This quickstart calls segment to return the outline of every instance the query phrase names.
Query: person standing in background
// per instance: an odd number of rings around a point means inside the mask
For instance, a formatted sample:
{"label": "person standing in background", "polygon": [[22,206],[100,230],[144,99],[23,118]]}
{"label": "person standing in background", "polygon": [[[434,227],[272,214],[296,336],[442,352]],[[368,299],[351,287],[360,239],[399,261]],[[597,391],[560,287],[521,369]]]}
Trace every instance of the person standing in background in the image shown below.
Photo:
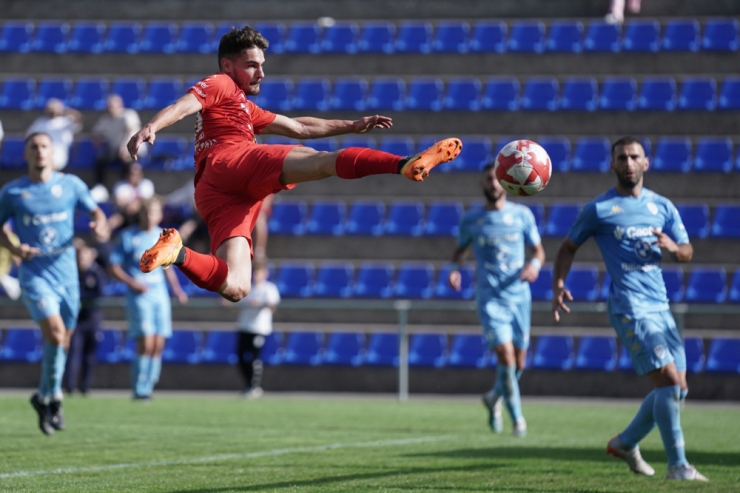
{"label": "person standing in background", "polygon": [[82,130],[82,114],[77,110],[67,107],[58,99],[54,98],[50,98],[47,102],[44,112],[44,115],[36,119],[27,130],[26,136],[38,133],[48,134],[52,140],[53,146],[53,163],[54,169],[58,171],[63,169],[67,166],[69,158],[69,151],[74,139],[74,135]]}

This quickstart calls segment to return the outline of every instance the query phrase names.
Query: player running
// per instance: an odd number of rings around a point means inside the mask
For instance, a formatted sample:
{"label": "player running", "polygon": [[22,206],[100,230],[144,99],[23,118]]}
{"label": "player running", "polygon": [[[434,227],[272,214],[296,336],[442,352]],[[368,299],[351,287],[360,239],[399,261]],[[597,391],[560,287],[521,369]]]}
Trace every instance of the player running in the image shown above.
{"label": "player running", "polygon": [[367,148],[351,148],[329,153],[295,145],[261,145],[254,142],[256,134],[275,134],[298,139],[310,139],[391,128],[392,119],[381,115],[367,116],[355,121],[322,119],[307,117],[290,118],[261,109],[246,98],[259,94],[268,42],[259,32],[247,26],[241,29],[233,29],[221,38],[218,53],[219,72],[205,78],[189,89],[186,95],[162,110],[128,141],[128,149],[134,159],[142,142],[154,144],[156,132],[197,112],[195,128],[195,199],[197,208],[207,225],[211,239],[211,255],[204,255],[182,247],[179,233],[174,229],[165,229],[157,243],[141,257],[142,272],[150,272],[159,266],[168,267],[174,263],[197,285],[235,302],[250,292],[252,243],[251,234],[265,196],[293,187],[298,183],[337,176],[348,180],[376,174],[401,174],[411,180],[422,181],[436,165],[455,159],[463,146],[458,139],[444,139],[420,154],[405,158]]}
{"label": "player running", "polygon": [[[483,402],[489,412],[489,423],[495,434],[503,431],[502,399],[513,421],[515,436],[525,436],[527,431],[526,421],[522,413],[518,380],[524,370],[529,339],[531,316],[531,294],[529,283],[536,281],[545,258],[545,254],[532,212],[525,206],[507,202],[506,193],[495,176],[494,165],[490,164],[483,169],[480,185],[487,200],[484,208],[471,211],[464,215],[461,221],[457,248],[452,259],[454,266],[449,275],[449,284],[456,290],[461,290],[461,277],[459,267],[472,244],[477,263],[477,295],[478,313],[488,345],[493,349],[498,359],[496,382],[491,391],[483,396]],[[526,252],[525,245],[530,247],[532,256],[529,262],[525,262]]]}
{"label": "player running", "polygon": [[65,348],[76,324],[80,303],[80,295],[75,252],[73,242],[75,209],[80,208],[88,212],[92,220],[90,227],[98,241],[106,241],[108,237],[107,221],[104,212],[96,205],[87,186],[78,177],[55,171],[53,163],[53,144],[50,136],[44,133],[33,133],[26,138],[24,156],[28,163],[28,175],[9,182],[0,191],[0,225],[12,218],[21,245],[13,245],[4,229],[0,234],[0,244],[22,259],[19,271],[19,278],[23,301],[35,323],[41,328],[44,340],[39,390],[31,396],[31,403],[38,415],[40,430],[50,436],[57,430],[64,430],[65,424],[62,409],[62,380],[66,359]]}
{"label": "player running", "polygon": [[559,251],[554,267],[553,292],[553,313],[555,321],[559,321],[559,309],[569,312],[566,301],[572,301],[572,295],[563,285],[579,246],[593,235],[612,279],[608,302],[609,320],[628,351],[637,375],[649,375],[656,387],[647,395],[635,417],[625,430],[610,440],[606,452],[624,460],[635,473],[651,476],[656,472],[640,455],[638,444],[657,424],[668,458],[667,479],[708,481],[686,460],[683,434],[680,422],[680,405],[688,393],[686,378],[686,360],[683,342],[670,311],[660,265],[663,248],[678,262],[690,262],[693,250],[678,211],[669,200],[643,187],[643,173],[650,167],[641,142],[632,137],[624,137],[613,143],[611,167],[617,178],[617,185],[585,205],[581,210]]}

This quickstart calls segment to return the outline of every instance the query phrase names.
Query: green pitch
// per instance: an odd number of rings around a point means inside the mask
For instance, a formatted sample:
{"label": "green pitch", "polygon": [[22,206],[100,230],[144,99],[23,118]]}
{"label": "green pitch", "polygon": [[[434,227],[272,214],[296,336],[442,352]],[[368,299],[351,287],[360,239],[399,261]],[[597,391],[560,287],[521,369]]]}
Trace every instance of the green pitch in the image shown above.
{"label": "green pitch", "polygon": [[682,416],[689,460],[713,482],[708,484],[668,482],[665,478],[665,460],[656,429],[642,445],[643,455],[658,471],[654,479],[632,475],[625,464],[605,455],[605,443],[628,422],[638,404],[524,403],[530,436],[519,440],[510,436],[510,423],[502,436],[488,432],[484,408],[474,400],[416,400],[403,404],[379,398],[269,397],[255,402],[223,397],[159,397],[148,405],[121,397],[69,398],[65,404],[68,429],[49,438],[38,432],[34,414],[25,397],[0,397],[0,491],[57,492],[149,491],[207,493],[266,491],[335,492],[475,492],[479,491],[542,492],[597,492],[740,491],[740,407],[688,405]]}

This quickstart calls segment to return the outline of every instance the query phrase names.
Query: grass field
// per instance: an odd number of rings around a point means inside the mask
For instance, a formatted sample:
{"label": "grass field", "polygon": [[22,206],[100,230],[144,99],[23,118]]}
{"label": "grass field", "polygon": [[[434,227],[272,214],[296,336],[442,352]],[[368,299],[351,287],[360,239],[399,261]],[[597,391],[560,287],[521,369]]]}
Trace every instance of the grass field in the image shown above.
{"label": "grass field", "polygon": [[384,398],[302,397],[269,396],[259,401],[199,395],[191,397],[159,396],[151,404],[132,402],[124,397],[69,398],[65,403],[68,429],[46,438],[37,429],[34,414],[25,396],[0,396],[0,491],[57,492],[147,491],[187,493],[273,491],[372,492],[455,492],[500,491],[523,492],[587,492],[740,491],[740,407],[688,405],[682,416],[689,460],[712,481],[708,484],[668,482],[665,478],[665,459],[656,429],[642,445],[643,455],[657,470],[656,478],[639,477],[629,472],[625,464],[605,455],[605,443],[629,421],[636,409],[637,403],[524,402],[530,435],[521,439],[512,438],[508,422],[504,435],[492,435],[486,426],[484,408],[475,400],[423,399],[401,404]]}

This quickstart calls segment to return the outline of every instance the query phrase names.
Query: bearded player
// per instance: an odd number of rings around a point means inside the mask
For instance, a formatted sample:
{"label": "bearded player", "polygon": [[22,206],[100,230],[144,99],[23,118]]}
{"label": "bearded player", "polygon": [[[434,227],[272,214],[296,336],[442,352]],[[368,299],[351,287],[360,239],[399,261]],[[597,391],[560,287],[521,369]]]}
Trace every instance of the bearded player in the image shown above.
{"label": "bearded player", "polygon": [[355,121],[322,119],[307,117],[290,118],[263,110],[246,98],[259,93],[268,42],[258,31],[246,26],[241,29],[233,29],[222,37],[218,52],[219,72],[201,80],[176,102],[160,111],[154,118],[129,140],[128,149],[134,160],[142,142],[154,144],[157,132],[192,114],[196,114],[195,137],[195,200],[197,209],[207,225],[211,239],[211,255],[204,255],[183,247],[179,233],[174,229],[165,229],[156,244],[142,255],[140,265],[142,272],[149,272],[160,266],[166,268],[174,264],[197,285],[234,302],[246,296],[251,288],[252,232],[264,198],[270,194],[294,188],[296,184],[336,176],[348,180],[376,174],[400,174],[413,181],[422,181],[435,166],[453,159],[460,153],[462,145],[459,139],[444,139],[418,155],[403,157],[365,148],[351,148],[329,153],[297,145],[267,145],[255,143],[255,134],[275,134],[297,139],[310,139],[391,128],[392,119],[381,115],[367,116]]}

